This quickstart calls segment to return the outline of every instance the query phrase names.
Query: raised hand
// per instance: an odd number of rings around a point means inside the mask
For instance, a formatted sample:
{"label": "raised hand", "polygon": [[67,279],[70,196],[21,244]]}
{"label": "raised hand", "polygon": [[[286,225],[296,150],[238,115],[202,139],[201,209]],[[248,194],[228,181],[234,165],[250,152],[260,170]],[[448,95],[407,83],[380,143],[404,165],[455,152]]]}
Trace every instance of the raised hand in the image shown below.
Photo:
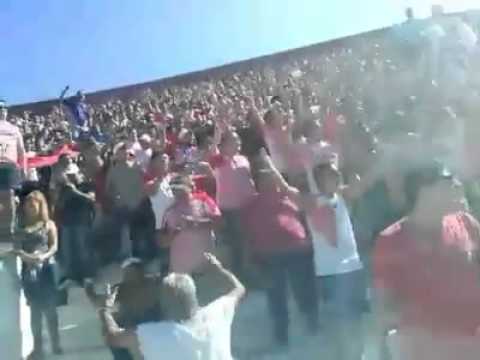
{"label": "raised hand", "polygon": [[213,269],[217,270],[221,270],[223,269],[223,265],[221,263],[213,254],[209,253],[204,253],[204,257],[208,266]]}

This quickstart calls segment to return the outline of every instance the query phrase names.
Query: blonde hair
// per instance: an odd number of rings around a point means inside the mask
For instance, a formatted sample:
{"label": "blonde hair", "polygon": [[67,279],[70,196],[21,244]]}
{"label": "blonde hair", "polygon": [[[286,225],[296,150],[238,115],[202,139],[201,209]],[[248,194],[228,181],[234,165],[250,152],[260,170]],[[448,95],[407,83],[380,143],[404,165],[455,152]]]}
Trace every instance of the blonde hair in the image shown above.
{"label": "blonde hair", "polygon": [[28,202],[33,201],[37,203],[39,207],[36,219],[30,219],[28,220],[32,220],[31,223],[42,222],[46,223],[50,221],[50,219],[48,205],[47,201],[43,193],[37,190],[36,190],[27,195],[27,196],[25,200],[24,207]]}

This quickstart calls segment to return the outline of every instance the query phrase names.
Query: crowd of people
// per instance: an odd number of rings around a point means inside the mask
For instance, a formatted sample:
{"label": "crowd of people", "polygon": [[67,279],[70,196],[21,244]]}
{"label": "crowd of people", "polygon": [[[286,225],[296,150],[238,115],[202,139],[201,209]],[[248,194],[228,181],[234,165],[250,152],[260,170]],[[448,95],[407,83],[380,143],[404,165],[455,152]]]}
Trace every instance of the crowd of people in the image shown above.
{"label": "crowd of people", "polygon": [[[405,22],[393,27],[376,40],[356,38],[348,45],[307,57],[291,55],[290,59],[195,82],[146,91],[129,100],[116,100],[93,106],[82,92],[67,98],[69,86],[62,91],[58,104],[48,114],[16,113],[8,120],[21,130],[26,156],[46,153],[67,142],[74,146],[79,155],[63,154],[52,168],[24,169],[25,182],[18,192],[20,206],[14,251],[23,261],[22,281],[32,312],[32,328],[35,346],[30,360],[43,359],[42,316],[46,316],[54,353],[61,353],[57,311],[59,292],[78,282],[99,311],[107,343],[115,359],[231,359],[230,330],[236,306],[245,294],[245,287],[265,290],[275,346],[286,351],[289,345],[288,290],[290,286],[309,333],[326,335],[328,360],[362,360],[365,337],[364,313],[375,313],[374,329],[382,355],[400,359],[473,359],[480,350],[474,339],[480,332],[477,307],[480,303],[479,263],[480,167],[476,160],[480,80],[477,75],[480,65],[479,20],[466,15],[446,16],[439,7],[432,7],[432,18],[418,20],[409,8]],[[212,270],[228,284],[229,291],[205,307],[198,303],[196,284]],[[94,289],[96,271],[107,263],[124,261],[122,282],[102,297]],[[149,263],[159,264],[153,275],[146,270]]]}

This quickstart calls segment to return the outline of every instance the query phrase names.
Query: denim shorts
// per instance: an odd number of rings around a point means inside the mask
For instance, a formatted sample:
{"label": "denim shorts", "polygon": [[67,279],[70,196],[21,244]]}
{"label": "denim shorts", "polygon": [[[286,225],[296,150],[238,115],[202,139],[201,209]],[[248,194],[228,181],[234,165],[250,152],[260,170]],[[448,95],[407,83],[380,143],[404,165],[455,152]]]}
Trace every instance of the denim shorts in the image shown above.
{"label": "denim shorts", "polygon": [[11,190],[17,187],[20,183],[20,179],[19,172],[17,168],[14,164],[4,163],[6,164],[0,164],[0,190],[4,191],[7,190]]}
{"label": "denim shorts", "polygon": [[366,289],[365,274],[363,270],[360,270],[342,274],[322,276],[317,277],[318,296],[321,301],[333,316],[339,316],[349,318],[361,316],[365,312],[368,307],[366,293]]}

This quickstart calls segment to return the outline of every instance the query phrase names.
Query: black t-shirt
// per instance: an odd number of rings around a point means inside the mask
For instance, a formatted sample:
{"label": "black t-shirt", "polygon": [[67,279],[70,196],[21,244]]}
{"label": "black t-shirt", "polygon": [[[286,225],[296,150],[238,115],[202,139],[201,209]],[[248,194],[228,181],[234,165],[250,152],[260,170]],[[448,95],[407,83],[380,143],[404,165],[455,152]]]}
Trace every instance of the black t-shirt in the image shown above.
{"label": "black t-shirt", "polygon": [[251,160],[253,158],[259,155],[261,148],[267,148],[261,132],[257,129],[253,127],[244,127],[236,130],[242,142],[242,146],[241,153]]}
{"label": "black t-shirt", "polygon": [[79,194],[79,192],[85,194],[92,190],[90,184],[83,183],[78,186],[76,190],[69,186],[65,186],[62,188],[59,200],[60,208],[60,214],[61,224],[65,226],[81,225],[88,226],[93,222],[95,212],[94,201],[87,199]]}

